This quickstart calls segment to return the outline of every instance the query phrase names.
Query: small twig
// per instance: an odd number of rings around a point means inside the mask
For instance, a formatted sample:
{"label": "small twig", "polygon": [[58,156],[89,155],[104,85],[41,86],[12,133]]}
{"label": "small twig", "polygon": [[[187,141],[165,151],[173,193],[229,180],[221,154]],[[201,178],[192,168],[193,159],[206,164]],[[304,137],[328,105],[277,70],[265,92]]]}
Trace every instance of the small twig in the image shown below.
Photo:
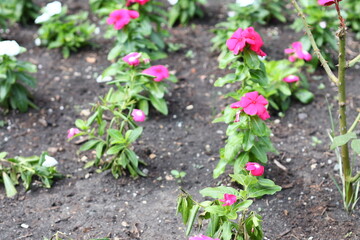
{"label": "small twig", "polygon": [[353,67],[356,63],[360,62],[360,53],[358,56],[351,60],[347,62],[347,66],[346,67],[348,68]]}
{"label": "small twig", "polygon": [[334,74],[330,68],[327,62],[322,55],[311,32],[310,28],[306,20],[306,18],[302,10],[298,4],[296,0],[291,0],[296,10],[300,16],[303,22],[304,28],[305,26],[306,33],[308,36],[312,46],[314,50],[314,52],[317,56],[327,74],[330,80],[337,85],[339,84],[339,80],[338,79]]}
{"label": "small twig", "polygon": [[352,125],[348,130],[348,133],[352,132],[356,127],[357,125],[360,121],[360,113],[359,113]]}
{"label": "small twig", "polygon": [[288,169],[278,161],[276,160],[274,160],[275,165],[281,169],[286,172],[288,171]]}

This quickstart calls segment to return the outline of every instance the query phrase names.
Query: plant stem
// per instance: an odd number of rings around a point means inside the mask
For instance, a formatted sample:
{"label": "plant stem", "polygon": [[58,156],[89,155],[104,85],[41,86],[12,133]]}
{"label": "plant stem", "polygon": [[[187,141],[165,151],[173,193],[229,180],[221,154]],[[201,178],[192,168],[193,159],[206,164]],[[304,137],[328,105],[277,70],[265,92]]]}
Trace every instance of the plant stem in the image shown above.
{"label": "plant stem", "polygon": [[360,62],[360,53],[358,56],[348,62],[347,65],[348,68],[353,67],[356,63]]}
{"label": "plant stem", "polygon": [[[345,49],[346,43],[346,27],[343,19],[341,15],[338,2],[335,2],[336,8],[339,16],[340,22],[340,26],[337,35],[339,39],[339,55],[338,78],[339,82],[338,87],[338,93],[339,115],[339,126],[340,134],[343,135],[347,133],[346,107],[346,84],[345,80],[346,64],[346,53]],[[343,175],[344,180],[343,193],[345,196],[345,206],[351,206],[353,202],[353,188],[351,180],[352,176],[348,145],[347,143],[341,146],[341,156]]]}
{"label": "plant stem", "polygon": [[296,10],[301,18],[303,22],[304,28],[305,26],[306,33],[308,36],[312,46],[314,50],[314,52],[317,56],[327,74],[330,80],[337,85],[339,84],[339,80],[338,79],[334,74],[327,63],[327,62],[322,55],[318,47],[312,34],[309,26],[306,20],[305,14],[304,14],[302,10],[298,4],[296,0],[291,0]]}
{"label": "plant stem", "polygon": [[354,183],[360,179],[360,172],[356,172],[358,173],[353,177],[351,178],[351,182]]}
{"label": "plant stem", "polygon": [[348,133],[352,132],[356,127],[360,120],[360,112],[354,121],[351,127],[349,128]]}

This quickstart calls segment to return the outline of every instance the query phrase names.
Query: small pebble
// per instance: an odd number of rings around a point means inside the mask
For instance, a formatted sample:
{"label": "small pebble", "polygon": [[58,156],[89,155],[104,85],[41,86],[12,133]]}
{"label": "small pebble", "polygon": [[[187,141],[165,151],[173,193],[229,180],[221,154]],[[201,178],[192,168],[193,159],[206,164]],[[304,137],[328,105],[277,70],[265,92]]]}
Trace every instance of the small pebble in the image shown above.
{"label": "small pebble", "polygon": [[195,107],[192,105],[188,105],[186,108],[186,110],[191,110]]}
{"label": "small pebble", "polygon": [[27,229],[29,228],[29,225],[24,223],[20,225],[22,226],[20,227]]}

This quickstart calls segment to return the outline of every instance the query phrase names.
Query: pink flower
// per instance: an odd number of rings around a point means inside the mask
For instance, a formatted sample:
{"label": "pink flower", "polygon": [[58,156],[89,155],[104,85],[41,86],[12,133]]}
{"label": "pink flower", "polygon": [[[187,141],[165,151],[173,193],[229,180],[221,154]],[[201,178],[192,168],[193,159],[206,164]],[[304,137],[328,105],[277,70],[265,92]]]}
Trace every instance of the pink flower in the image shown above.
{"label": "pink flower", "polygon": [[283,79],[284,82],[291,83],[299,81],[300,79],[298,76],[294,75],[290,75],[284,78]]}
{"label": "pink flower", "polygon": [[259,95],[257,91],[253,91],[255,92],[249,92],[244,95],[238,103],[240,107],[242,107],[245,113],[249,115],[261,115],[266,110],[265,106],[269,103],[268,102],[262,95]]}
{"label": "pink flower", "polygon": [[128,6],[126,7],[133,5],[131,4],[140,3],[138,4],[143,5],[150,1],[151,0],[127,0],[126,6]]}
{"label": "pink flower", "polygon": [[114,27],[116,30],[120,30],[121,29],[130,22],[131,19],[135,19],[139,17],[139,13],[137,11],[124,9],[121,9],[117,10],[112,11],[109,16],[107,19],[107,23],[110,25],[114,25]]}
{"label": "pink flower", "polygon": [[263,44],[263,41],[260,35],[255,31],[253,27],[250,27],[243,30],[242,28],[237,29],[233,34],[230,39],[227,40],[226,44],[229,50],[234,52],[233,53],[236,55],[243,51],[246,46],[247,45],[251,47],[249,48],[260,56],[266,56],[266,52],[265,54],[260,48],[261,48]]}
{"label": "pink flower", "polygon": [[301,42],[295,42],[293,43],[292,44],[292,48],[288,48],[284,50],[285,54],[289,54],[289,58],[288,56],[289,61],[293,62],[297,59],[303,59],[306,61],[310,61],[312,58],[311,54],[304,50]]}
{"label": "pink flower", "polygon": [[146,116],[144,112],[141,110],[137,109],[133,109],[132,113],[131,114],[134,120],[134,121],[138,122],[142,122],[145,121]]}
{"label": "pink flower", "polygon": [[[324,6],[329,6],[335,3],[335,0],[318,0],[318,4]],[[341,0],[338,0],[339,3]]]}
{"label": "pink flower", "polygon": [[246,170],[250,171],[251,175],[256,176],[262,176],[264,172],[264,166],[260,165],[259,163],[253,162],[250,162],[246,163]]}
{"label": "pink flower", "polygon": [[122,58],[122,60],[128,63],[129,65],[136,66],[140,64],[140,62],[139,58],[141,57],[141,53],[140,53],[135,52],[131,53]]}
{"label": "pink flower", "polygon": [[191,237],[190,236],[189,240],[221,240],[217,238],[215,239],[213,239],[213,238],[202,235],[197,236]]}
{"label": "pink flower", "polygon": [[237,197],[235,195],[229,194],[224,194],[224,199],[219,199],[220,202],[224,202],[225,203],[221,206],[228,206],[232,205],[237,201]]}
{"label": "pink flower", "polygon": [[159,82],[163,80],[164,79],[169,77],[169,73],[167,68],[165,66],[161,65],[157,65],[153,66],[144,70],[142,73],[156,77],[154,79],[154,81]]}
{"label": "pink flower", "polygon": [[265,120],[269,118],[270,118],[270,116],[267,110],[265,109],[263,112],[258,114],[258,116],[261,118],[259,119]]}
{"label": "pink flower", "polygon": [[71,138],[77,134],[79,134],[81,131],[77,128],[71,128],[66,132],[68,133],[67,137],[68,139]]}

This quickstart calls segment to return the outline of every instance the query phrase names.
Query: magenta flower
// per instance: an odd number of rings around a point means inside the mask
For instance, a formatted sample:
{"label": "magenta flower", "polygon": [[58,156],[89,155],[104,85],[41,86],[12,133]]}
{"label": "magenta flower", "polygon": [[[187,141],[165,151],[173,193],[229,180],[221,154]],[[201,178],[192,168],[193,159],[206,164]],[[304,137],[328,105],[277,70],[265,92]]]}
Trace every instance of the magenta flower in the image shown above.
{"label": "magenta flower", "polygon": [[[335,0],[318,0],[318,4],[324,6],[329,6],[335,3]],[[341,0],[338,0],[339,3]]]}
{"label": "magenta flower", "polygon": [[129,64],[129,65],[136,66],[140,64],[140,62],[139,58],[141,57],[141,53],[140,53],[135,52],[131,53],[122,58],[122,60]]}
{"label": "magenta flower", "polygon": [[213,238],[202,235],[197,236],[191,237],[190,236],[189,240],[221,240],[217,238],[215,239],[213,239]]}
{"label": "magenta flower", "polygon": [[169,77],[169,72],[167,68],[165,66],[161,65],[157,65],[153,66],[144,70],[142,73],[156,77],[154,79],[154,81],[159,82],[163,80],[164,79]]}
{"label": "magenta flower", "polygon": [[255,92],[249,92],[244,95],[239,102],[239,106],[243,108],[244,112],[249,115],[258,115],[263,113],[266,109],[265,107],[268,103],[268,101],[261,95],[259,95],[257,91],[253,91]]}
{"label": "magenta flower", "polygon": [[134,121],[138,122],[142,122],[145,121],[146,116],[144,112],[141,110],[137,109],[133,109],[132,113],[131,114],[134,120]]}
{"label": "magenta flower", "polygon": [[283,79],[284,82],[291,83],[299,81],[300,79],[298,76],[294,75],[290,75],[284,78]]}
{"label": "magenta flower", "polygon": [[127,0],[126,6],[128,6],[126,7],[133,5],[131,4],[140,3],[138,4],[143,5],[150,1],[151,0]]}
{"label": "magenta flower", "polygon": [[71,128],[66,132],[68,133],[67,137],[68,139],[71,138],[77,134],[79,134],[81,131],[77,128]]}
{"label": "magenta flower", "polygon": [[260,35],[255,31],[253,27],[250,27],[243,30],[242,28],[237,29],[233,34],[230,39],[227,40],[226,44],[229,50],[233,52],[236,55],[243,51],[246,46],[250,46],[250,49],[256,53],[260,56],[266,56],[266,52],[265,54],[260,48],[263,46],[263,41]]}
{"label": "magenta flower", "polygon": [[288,48],[284,50],[285,54],[289,54],[289,58],[288,56],[289,61],[293,62],[297,59],[302,59],[306,61],[310,61],[312,58],[311,54],[304,50],[301,42],[295,42],[293,43],[292,44],[292,48]]}
{"label": "magenta flower", "polygon": [[121,9],[117,10],[112,11],[109,16],[107,19],[107,23],[110,25],[114,25],[114,27],[116,30],[120,30],[121,29],[130,22],[131,19],[135,19],[139,17],[139,13],[137,11],[124,9]]}
{"label": "magenta flower", "polygon": [[221,206],[228,206],[232,205],[237,201],[237,197],[235,195],[229,194],[224,194],[224,199],[219,199],[220,202],[224,202],[225,203]]}
{"label": "magenta flower", "polygon": [[259,163],[253,162],[250,162],[246,163],[246,170],[250,171],[251,175],[256,176],[262,176],[264,172],[264,166],[260,165]]}

